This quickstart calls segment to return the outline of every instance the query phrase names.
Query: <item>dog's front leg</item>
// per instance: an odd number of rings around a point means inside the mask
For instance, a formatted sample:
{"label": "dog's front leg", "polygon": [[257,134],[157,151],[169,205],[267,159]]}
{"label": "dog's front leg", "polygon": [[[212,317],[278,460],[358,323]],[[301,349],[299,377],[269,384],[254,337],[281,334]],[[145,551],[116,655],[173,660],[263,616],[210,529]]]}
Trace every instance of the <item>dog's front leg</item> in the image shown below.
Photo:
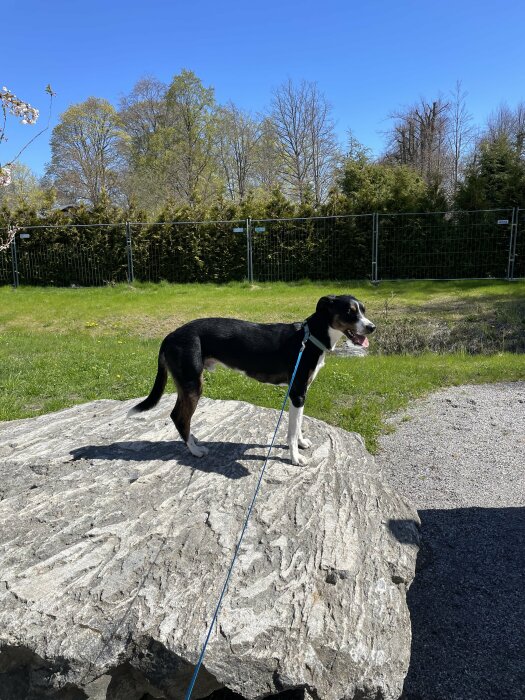
{"label": "dog's front leg", "polygon": [[303,414],[301,413],[298,438],[298,447],[302,449],[307,449],[311,447],[312,445],[312,441],[307,438],[305,438],[302,432],[302,422]]}
{"label": "dog's front leg", "polygon": [[288,444],[290,451],[292,465],[299,465],[303,466],[307,464],[307,459],[299,454],[299,446],[303,446],[305,442],[301,435],[301,427],[304,408],[304,397],[301,401],[300,397],[295,397],[290,405],[289,414],[288,437]]}
{"label": "dog's front leg", "polygon": [[[311,447],[312,443],[309,439],[304,437],[302,430],[303,417],[304,405],[306,392],[305,390],[305,394],[292,398],[292,404],[298,407],[297,410],[297,444],[300,449],[307,449]],[[295,398],[295,404],[293,403]]]}

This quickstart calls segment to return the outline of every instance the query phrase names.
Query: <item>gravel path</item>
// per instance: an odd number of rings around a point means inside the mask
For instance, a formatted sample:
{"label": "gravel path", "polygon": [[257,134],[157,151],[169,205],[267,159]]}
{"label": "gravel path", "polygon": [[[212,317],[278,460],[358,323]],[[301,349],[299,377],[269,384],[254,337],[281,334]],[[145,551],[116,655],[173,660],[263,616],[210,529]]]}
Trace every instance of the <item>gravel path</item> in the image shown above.
{"label": "gravel path", "polygon": [[525,696],[525,382],[457,387],[441,391],[413,404],[393,420],[395,432],[383,438],[377,460],[387,480],[416,506],[421,516],[423,543],[418,560],[417,575],[408,595],[413,631],[411,666],[405,683],[404,700],[523,700]]}

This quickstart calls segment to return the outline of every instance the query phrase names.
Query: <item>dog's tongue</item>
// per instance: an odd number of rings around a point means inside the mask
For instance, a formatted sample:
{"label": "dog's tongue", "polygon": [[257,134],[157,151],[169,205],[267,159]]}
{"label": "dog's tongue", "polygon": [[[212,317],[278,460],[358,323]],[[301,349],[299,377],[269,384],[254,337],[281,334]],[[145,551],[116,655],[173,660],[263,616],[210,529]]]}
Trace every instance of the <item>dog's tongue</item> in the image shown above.
{"label": "dog's tongue", "polygon": [[362,346],[360,347],[366,348],[370,345],[367,337],[356,333],[348,333],[347,336],[350,341],[355,345]]}

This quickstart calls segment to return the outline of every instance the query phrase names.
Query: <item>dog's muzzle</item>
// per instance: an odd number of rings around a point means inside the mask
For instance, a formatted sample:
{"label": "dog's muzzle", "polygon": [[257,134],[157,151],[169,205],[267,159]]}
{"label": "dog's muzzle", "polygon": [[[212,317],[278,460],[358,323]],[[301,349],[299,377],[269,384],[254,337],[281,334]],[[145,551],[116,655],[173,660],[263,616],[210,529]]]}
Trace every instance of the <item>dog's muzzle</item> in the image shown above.
{"label": "dog's muzzle", "polygon": [[365,326],[366,335],[359,334],[355,332],[348,329],[344,331],[345,336],[355,345],[365,348],[369,346],[369,342],[367,336],[375,331],[376,327],[374,323],[370,323]]}

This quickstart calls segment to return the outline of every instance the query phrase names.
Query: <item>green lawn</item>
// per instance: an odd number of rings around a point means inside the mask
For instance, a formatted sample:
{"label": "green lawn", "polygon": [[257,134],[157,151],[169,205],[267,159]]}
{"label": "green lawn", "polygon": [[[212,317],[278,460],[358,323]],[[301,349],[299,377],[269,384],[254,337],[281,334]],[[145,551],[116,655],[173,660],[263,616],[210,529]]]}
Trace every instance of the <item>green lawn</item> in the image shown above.
{"label": "green lawn", "polygon": [[[307,397],[306,413],[342,427],[362,433],[370,450],[374,450],[388,414],[407,406],[408,401],[438,388],[457,384],[525,379],[525,353],[504,351],[514,342],[519,349],[525,337],[523,306],[525,283],[484,282],[447,283],[419,282],[382,284],[375,288],[367,283],[338,283],[195,285],[142,285],[87,289],[0,288],[0,421],[31,416],[99,398],[125,399],[149,393],[155,373],[158,345],[164,335],[182,323],[198,316],[233,316],[259,321],[300,321],[313,311],[317,298],[326,293],[354,292],[367,305],[367,315],[378,324],[378,335],[371,340],[372,354],[365,358],[330,358]],[[259,384],[225,368],[211,373],[206,373],[205,395],[215,398],[238,399],[276,408],[280,407],[285,388]],[[437,326],[441,352],[430,352]],[[484,353],[471,353],[473,343],[479,345]]]}

